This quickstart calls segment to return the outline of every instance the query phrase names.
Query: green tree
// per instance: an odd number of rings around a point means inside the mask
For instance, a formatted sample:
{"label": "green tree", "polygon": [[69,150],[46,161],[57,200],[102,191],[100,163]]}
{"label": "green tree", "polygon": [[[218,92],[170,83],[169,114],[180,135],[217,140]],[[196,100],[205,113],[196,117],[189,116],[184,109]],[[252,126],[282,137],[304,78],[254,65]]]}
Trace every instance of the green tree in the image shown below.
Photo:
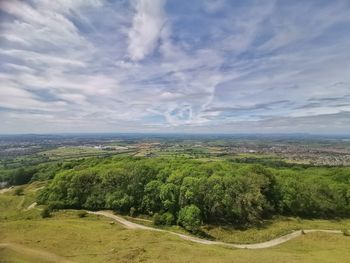
{"label": "green tree", "polygon": [[201,211],[198,207],[194,205],[190,205],[185,207],[180,210],[178,217],[178,224],[182,226],[187,230],[191,232],[197,232],[202,223]]}
{"label": "green tree", "polygon": [[187,205],[194,204],[198,206],[200,206],[202,198],[202,193],[200,192],[201,180],[200,178],[190,177],[185,177],[180,188],[179,203],[181,207],[183,207]]}
{"label": "green tree", "polygon": [[174,213],[177,211],[178,207],[178,199],[179,187],[172,183],[166,183],[168,184],[163,184],[160,189],[160,197],[164,210],[164,211],[168,211]]}
{"label": "green tree", "polygon": [[205,194],[203,200],[204,211],[203,211],[205,219],[208,221],[222,221],[224,218],[224,210],[225,210],[224,206],[223,201],[225,194],[224,182],[222,177],[217,175],[213,175],[208,178],[205,185]]}
{"label": "green tree", "polygon": [[142,201],[142,209],[144,213],[151,214],[155,213],[160,211],[162,207],[162,203],[160,197],[160,195],[161,187],[163,183],[157,180],[153,180],[146,184]]}

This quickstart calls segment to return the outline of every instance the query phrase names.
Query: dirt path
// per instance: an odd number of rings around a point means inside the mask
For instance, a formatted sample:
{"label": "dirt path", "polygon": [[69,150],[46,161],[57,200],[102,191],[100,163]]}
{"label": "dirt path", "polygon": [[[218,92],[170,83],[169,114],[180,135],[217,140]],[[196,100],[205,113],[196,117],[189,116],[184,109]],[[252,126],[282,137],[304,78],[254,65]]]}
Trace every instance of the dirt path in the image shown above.
{"label": "dirt path", "polygon": [[35,202],[33,203],[26,208],[26,210],[30,210],[35,208],[37,204],[37,202]]}
{"label": "dirt path", "polygon": [[[116,215],[111,212],[107,211],[100,211],[96,212],[88,211],[88,213],[97,215],[101,215],[112,219],[120,223],[129,229],[139,229],[155,231],[160,232],[164,232],[172,234],[180,237],[183,239],[202,244],[211,245],[220,245],[228,247],[236,248],[249,249],[260,249],[273,247],[283,243],[300,236],[303,235],[302,230],[295,231],[289,234],[264,242],[252,244],[236,244],[228,243],[217,241],[212,241],[191,236],[170,231],[166,230],[159,229],[138,224],[133,222],[131,222],[122,217]],[[337,234],[343,233],[339,230],[323,230],[311,229],[309,230],[304,230],[304,234],[315,232],[321,232]]]}
{"label": "dirt path", "polygon": [[62,257],[50,252],[44,250],[31,248],[19,244],[13,243],[0,243],[0,249],[2,248],[9,249],[18,253],[21,254],[35,258],[44,262],[61,263],[75,263],[72,261],[70,261]]}
{"label": "dirt path", "polygon": [[7,192],[13,189],[14,188],[12,185],[11,187],[2,189],[0,189],[0,194],[6,193]]}

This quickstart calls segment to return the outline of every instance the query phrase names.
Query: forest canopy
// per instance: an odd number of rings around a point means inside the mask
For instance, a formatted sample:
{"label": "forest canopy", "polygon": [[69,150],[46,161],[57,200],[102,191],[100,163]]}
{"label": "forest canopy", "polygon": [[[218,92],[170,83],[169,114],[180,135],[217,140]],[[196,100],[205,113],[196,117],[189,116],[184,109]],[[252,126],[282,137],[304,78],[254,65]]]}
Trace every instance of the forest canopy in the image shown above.
{"label": "forest canopy", "polygon": [[111,209],[120,213],[145,214],[157,217],[157,222],[161,224],[172,224],[176,222],[190,230],[194,230],[188,224],[196,226],[202,222],[209,223],[213,222],[237,225],[250,225],[258,223],[265,218],[275,215],[288,215],[304,217],[319,217],[326,218],[350,216],[350,168],[327,168],[317,167],[303,168],[299,167],[291,168],[273,168],[260,165],[236,163],[228,160],[223,160],[208,162],[186,158],[142,158],[128,157],[86,161],[70,169],[59,171],[49,185],[41,191],[38,199],[40,203],[47,204],[54,208],[68,208],[96,210],[103,209]]}

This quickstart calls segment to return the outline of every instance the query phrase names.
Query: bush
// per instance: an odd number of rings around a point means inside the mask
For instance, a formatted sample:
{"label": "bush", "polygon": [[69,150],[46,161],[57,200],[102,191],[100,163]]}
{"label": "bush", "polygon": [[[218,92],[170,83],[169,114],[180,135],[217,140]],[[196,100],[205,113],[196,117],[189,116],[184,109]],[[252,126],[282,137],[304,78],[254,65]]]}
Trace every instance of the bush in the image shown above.
{"label": "bush", "polygon": [[29,183],[35,173],[37,172],[36,169],[32,168],[19,168],[11,172],[9,180],[9,184],[14,185],[20,185],[24,184]]}
{"label": "bush", "polygon": [[129,213],[130,216],[133,217],[135,216],[136,209],[133,207],[131,207]]}
{"label": "bush", "polygon": [[64,204],[62,202],[58,201],[52,201],[48,203],[48,208],[50,211],[62,209],[64,208]]}
{"label": "bush", "polygon": [[178,224],[182,226],[187,230],[191,232],[198,232],[200,226],[202,222],[201,215],[201,211],[198,207],[194,205],[190,205],[185,207],[180,210],[178,218]]}
{"label": "bush", "polygon": [[16,188],[14,192],[15,195],[18,196],[23,195],[24,189],[21,187],[17,188]]}
{"label": "bush", "polygon": [[87,216],[87,212],[84,210],[80,210],[82,211],[79,211],[77,215],[78,215],[79,218],[83,218]]}
{"label": "bush", "polygon": [[175,219],[172,213],[168,212],[161,214],[155,213],[153,217],[153,221],[154,225],[167,225],[169,226],[173,224],[175,220]]}
{"label": "bush", "polygon": [[162,219],[160,214],[156,213],[155,213],[153,217],[153,224],[156,225],[162,225]]}
{"label": "bush", "polygon": [[172,213],[168,212],[165,213],[161,215],[161,220],[163,225],[167,225],[169,226],[173,224],[175,220],[175,219]]}
{"label": "bush", "polygon": [[350,236],[350,231],[347,229],[343,229],[342,232],[344,236]]}
{"label": "bush", "polygon": [[41,216],[42,218],[46,218],[51,217],[51,210],[47,207],[45,207],[41,212]]}

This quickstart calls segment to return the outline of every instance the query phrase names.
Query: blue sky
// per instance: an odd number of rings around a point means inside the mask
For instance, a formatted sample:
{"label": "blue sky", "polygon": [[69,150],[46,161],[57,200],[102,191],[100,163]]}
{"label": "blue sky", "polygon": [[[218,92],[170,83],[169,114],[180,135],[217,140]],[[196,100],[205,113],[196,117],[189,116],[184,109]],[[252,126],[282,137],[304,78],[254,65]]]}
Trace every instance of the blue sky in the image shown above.
{"label": "blue sky", "polygon": [[0,2],[0,133],[101,132],[157,132],[278,133],[300,132],[319,133],[350,133],[350,1],[294,0],[269,1],[199,0],[136,0],[132,1],[82,0],[30,0],[26,1],[6,0]]}

